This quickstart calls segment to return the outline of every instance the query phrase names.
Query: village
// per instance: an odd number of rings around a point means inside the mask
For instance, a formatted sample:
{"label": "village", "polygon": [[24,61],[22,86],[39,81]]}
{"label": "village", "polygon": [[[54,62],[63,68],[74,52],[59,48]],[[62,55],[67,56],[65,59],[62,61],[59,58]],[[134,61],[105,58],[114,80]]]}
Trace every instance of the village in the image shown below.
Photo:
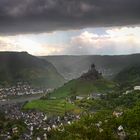
{"label": "village", "polygon": [[[47,140],[50,132],[53,130],[64,131],[64,125],[70,125],[74,122],[80,120],[80,119],[83,114],[78,114],[66,113],[62,116],[56,115],[58,116],[50,116],[46,113],[40,111],[34,110],[30,110],[26,111],[22,110],[22,108],[25,103],[19,103],[17,104],[11,104],[1,105],[0,108],[0,112],[4,114],[6,118],[6,119],[15,120],[22,120],[23,122],[26,126],[26,131],[20,135],[20,139],[23,140],[32,140],[34,136],[34,132],[38,130],[39,132],[39,130],[43,131],[43,135],[38,135],[34,138],[37,140]],[[0,133],[0,137],[4,139],[5,140],[11,139],[12,135],[18,134],[19,130],[19,129],[18,125],[15,124],[10,131],[5,132],[1,131]],[[126,136],[125,132],[122,125],[121,125],[119,126],[118,127],[118,136],[122,138]],[[102,129],[102,121],[100,121],[95,124],[97,128],[98,128],[100,133],[105,130]],[[121,116],[123,113],[124,112],[114,111],[112,115],[117,118]],[[105,120],[106,122],[109,120]]]}
{"label": "village", "polygon": [[[60,131],[64,131],[64,125],[70,125],[81,118],[82,114],[77,114],[67,113],[65,112],[62,116],[58,115],[54,116],[49,116],[49,115],[46,111],[46,113],[36,110],[24,110],[23,107],[26,102],[21,102],[23,103],[17,103],[1,104],[0,107],[0,112],[5,115],[6,120],[7,119],[14,120],[22,120],[23,122],[26,126],[26,131],[20,135],[20,139],[27,140],[32,140],[34,136],[34,132],[38,130],[39,130],[43,131],[43,135],[38,135],[34,138],[37,140],[47,140],[49,135],[49,132],[54,129],[54,130],[57,129]],[[17,96],[15,95],[19,96],[32,94],[43,93],[43,90],[36,89],[36,90],[32,88],[27,84],[22,84],[20,83],[13,87],[9,88],[1,89],[1,94],[7,93],[7,97],[12,95]],[[1,131],[0,133],[0,137],[4,139],[5,140],[11,139],[12,135],[18,133],[19,129],[16,125],[12,127],[10,131],[5,132]],[[92,99],[95,100],[99,100],[103,97],[101,96],[106,96],[106,94],[96,93],[92,93],[86,97],[86,100]],[[117,133],[120,138],[125,138],[126,136],[126,134],[122,125],[120,125],[119,127],[118,125]],[[114,110],[112,114],[113,116],[118,118],[118,117],[122,116],[123,112],[123,111]],[[140,86],[135,86],[132,90],[122,93],[122,95],[129,94],[130,92],[131,91],[136,90],[140,90]],[[102,126],[101,128],[103,122],[100,121],[96,124],[99,129],[99,133],[103,131]],[[85,99],[85,97],[78,95],[80,96],[76,96],[76,100],[81,100]],[[71,101],[68,102],[72,103]]]}
{"label": "village", "polygon": [[31,95],[40,94],[46,93],[52,90],[52,89],[41,88],[37,88],[33,87],[27,82],[17,82],[14,86],[6,87],[1,87],[0,90],[0,101],[5,101],[12,97],[12,98],[15,97],[27,95]]}
{"label": "village", "polygon": [[[69,114],[65,114],[62,116],[55,116],[51,117],[46,114],[48,113],[44,113],[36,110],[22,111],[22,106],[23,108],[24,103],[20,103],[16,104],[11,104],[1,105],[0,107],[0,111],[5,115],[6,119],[15,120],[23,120],[23,121],[27,128],[25,132],[20,136],[20,139],[26,140],[30,140],[33,138],[33,134],[34,130],[43,130],[44,132],[45,133],[41,136],[37,136],[36,138],[37,140],[41,140],[42,139],[47,140],[47,136],[49,132],[53,129],[59,128],[60,131],[63,131],[63,126],[66,124],[70,125],[72,122],[80,119],[80,115]],[[11,135],[18,133],[19,129],[18,126],[15,125],[9,132],[0,132],[0,137],[7,140],[11,138]]]}

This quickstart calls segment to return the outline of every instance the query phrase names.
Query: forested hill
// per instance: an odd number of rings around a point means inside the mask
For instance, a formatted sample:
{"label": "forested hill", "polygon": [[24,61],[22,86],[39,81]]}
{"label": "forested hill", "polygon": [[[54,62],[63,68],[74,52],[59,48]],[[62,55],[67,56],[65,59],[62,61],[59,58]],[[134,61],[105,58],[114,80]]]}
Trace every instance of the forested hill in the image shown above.
{"label": "forested hill", "polygon": [[49,62],[47,60],[41,59],[37,57],[31,55],[26,52],[0,52],[0,84],[5,85],[13,84],[18,81],[25,81],[29,82],[33,85],[37,86],[56,87],[57,87],[63,83],[64,82],[64,78],[59,74],[54,66]]}
{"label": "forested hill", "polygon": [[122,88],[131,87],[135,86],[140,85],[140,64],[135,64],[137,65],[132,65],[126,68],[117,74],[115,78],[114,79],[115,81],[119,83]]}

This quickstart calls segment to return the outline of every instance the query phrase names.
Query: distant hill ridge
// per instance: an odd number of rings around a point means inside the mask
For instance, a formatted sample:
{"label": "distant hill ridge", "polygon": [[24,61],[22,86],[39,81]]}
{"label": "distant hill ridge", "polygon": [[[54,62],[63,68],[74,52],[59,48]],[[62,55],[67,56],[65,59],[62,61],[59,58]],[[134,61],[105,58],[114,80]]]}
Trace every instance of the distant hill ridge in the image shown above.
{"label": "distant hill ridge", "polygon": [[26,52],[0,52],[0,84],[9,85],[9,84],[13,84],[18,81],[24,81],[22,80],[29,82],[33,85],[38,86],[53,87],[57,87],[61,85],[64,81],[64,78],[59,74],[54,66],[49,62],[47,60],[41,59],[37,57],[31,55]]}
{"label": "distant hill ridge", "polygon": [[78,78],[82,73],[87,72],[90,67],[90,65],[94,63],[96,65],[96,69],[100,72],[101,72],[104,77],[110,79],[114,78],[116,74],[117,74],[122,70],[127,67],[133,65],[131,64],[136,64],[140,63],[140,54],[133,54],[129,55],[83,55],[75,56],[71,55],[53,56],[46,56],[40,57],[50,62],[57,68],[58,72],[68,79]]}

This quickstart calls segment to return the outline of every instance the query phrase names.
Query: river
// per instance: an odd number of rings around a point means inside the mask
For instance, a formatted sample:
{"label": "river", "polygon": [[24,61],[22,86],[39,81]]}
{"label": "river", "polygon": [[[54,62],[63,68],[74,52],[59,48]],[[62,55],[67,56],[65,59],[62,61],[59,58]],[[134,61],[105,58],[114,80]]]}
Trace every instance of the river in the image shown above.
{"label": "river", "polygon": [[4,101],[0,101],[0,105],[11,104],[16,103],[20,103],[28,101],[36,100],[43,96],[45,94],[37,94],[35,95],[21,96],[17,97]]}

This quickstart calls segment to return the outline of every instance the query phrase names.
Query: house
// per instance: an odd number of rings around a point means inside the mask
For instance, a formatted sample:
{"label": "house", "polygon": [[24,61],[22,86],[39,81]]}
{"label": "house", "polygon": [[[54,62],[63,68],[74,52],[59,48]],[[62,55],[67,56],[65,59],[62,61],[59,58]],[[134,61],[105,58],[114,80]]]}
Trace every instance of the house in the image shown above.
{"label": "house", "polygon": [[140,86],[136,86],[135,85],[134,90],[140,90]]}
{"label": "house", "polygon": [[80,96],[76,96],[76,100],[81,100],[85,98],[86,97]]}
{"label": "house", "polygon": [[124,112],[120,112],[114,111],[113,114],[113,116],[117,117],[117,118],[121,116],[123,113]]}
{"label": "house", "polygon": [[127,91],[122,94],[125,95],[126,95],[132,92],[132,90],[127,90]]}
{"label": "house", "polygon": [[125,140],[126,136],[126,134],[122,125],[121,124],[118,128],[118,132],[117,133],[120,139],[121,140]]}
{"label": "house", "polygon": [[89,96],[90,99],[100,99],[101,95],[101,93],[91,93]]}

